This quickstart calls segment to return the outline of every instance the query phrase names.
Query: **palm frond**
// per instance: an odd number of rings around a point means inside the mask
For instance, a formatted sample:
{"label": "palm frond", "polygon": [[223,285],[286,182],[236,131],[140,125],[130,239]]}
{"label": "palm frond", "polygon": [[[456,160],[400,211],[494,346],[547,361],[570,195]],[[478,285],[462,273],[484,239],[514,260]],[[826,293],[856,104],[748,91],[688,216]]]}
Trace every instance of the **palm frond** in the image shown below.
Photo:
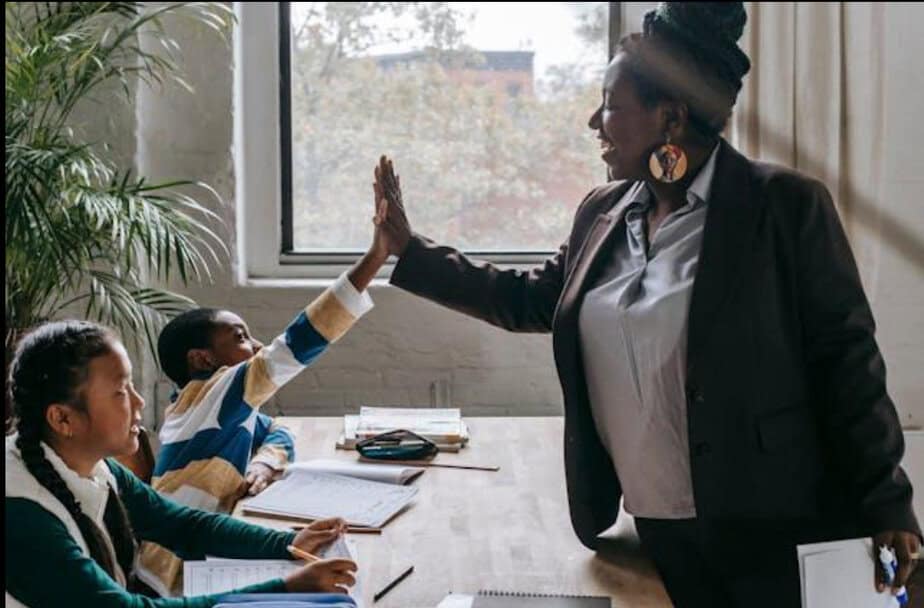
{"label": "palm frond", "polygon": [[118,329],[124,338],[135,340],[138,345],[143,341],[151,345],[156,344],[156,329],[162,325],[165,320],[195,306],[195,302],[188,297],[168,291],[138,286],[133,284],[124,277],[100,270],[89,271],[89,292],[82,297],[86,300],[85,313],[86,317]]}
{"label": "palm frond", "polygon": [[119,2],[26,3],[6,3],[5,171],[6,245],[5,305],[8,328],[27,327],[61,312],[66,307],[83,303],[87,316],[121,329],[125,335],[145,340],[153,351],[156,328],[167,318],[194,304],[187,297],[146,286],[152,281],[210,280],[210,267],[227,254],[227,247],[215,231],[223,222],[203,201],[206,197],[221,202],[215,190],[199,182],[183,179],[154,184],[116,165],[104,149],[80,138],[69,123],[73,109],[114,83],[130,101],[136,81],[149,86],[172,82],[188,88],[179,69],[180,48],[165,26],[166,19],[189,19],[226,35],[234,14],[224,3],[202,2],[163,3]]}

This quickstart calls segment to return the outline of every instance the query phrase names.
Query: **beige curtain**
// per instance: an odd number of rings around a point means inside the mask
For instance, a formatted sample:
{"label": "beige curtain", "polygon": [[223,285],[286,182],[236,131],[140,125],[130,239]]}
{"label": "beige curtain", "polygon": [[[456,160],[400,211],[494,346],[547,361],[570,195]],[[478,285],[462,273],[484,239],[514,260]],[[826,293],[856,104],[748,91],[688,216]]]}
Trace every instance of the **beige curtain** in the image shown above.
{"label": "beige curtain", "polygon": [[740,45],[752,60],[752,70],[746,78],[729,130],[732,143],[747,156],[794,167],[827,183],[852,239],[856,237],[858,207],[866,205],[866,221],[877,223],[877,201],[881,200],[882,151],[884,135],[882,74],[884,69],[882,47],[885,5],[870,3],[776,3],[746,2],[749,21]]}
{"label": "beige curtain", "polygon": [[824,181],[832,193],[850,239],[879,328],[879,340],[890,371],[890,389],[906,426],[924,425],[924,381],[920,372],[924,367],[924,71],[919,60],[924,54],[924,38],[919,31],[924,15],[923,3],[745,2],[749,20],[740,45],[753,61],[727,132],[730,141],[747,156],[789,166]]}

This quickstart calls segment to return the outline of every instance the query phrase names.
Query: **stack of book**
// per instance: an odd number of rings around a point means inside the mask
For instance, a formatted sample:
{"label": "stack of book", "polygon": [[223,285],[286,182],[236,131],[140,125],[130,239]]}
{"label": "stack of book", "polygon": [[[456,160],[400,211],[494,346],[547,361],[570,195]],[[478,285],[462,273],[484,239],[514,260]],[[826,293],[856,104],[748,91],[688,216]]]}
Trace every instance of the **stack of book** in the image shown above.
{"label": "stack of book", "polygon": [[339,449],[353,450],[358,442],[366,438],[390,431],[400,429],[411,431],[436,443],[440,450],[446,452],[457,452],[469,442],[469,431],[458,408],[402,408],[380,407],[362,407],[359,415],[344,415],[344,429],[336,445]]}

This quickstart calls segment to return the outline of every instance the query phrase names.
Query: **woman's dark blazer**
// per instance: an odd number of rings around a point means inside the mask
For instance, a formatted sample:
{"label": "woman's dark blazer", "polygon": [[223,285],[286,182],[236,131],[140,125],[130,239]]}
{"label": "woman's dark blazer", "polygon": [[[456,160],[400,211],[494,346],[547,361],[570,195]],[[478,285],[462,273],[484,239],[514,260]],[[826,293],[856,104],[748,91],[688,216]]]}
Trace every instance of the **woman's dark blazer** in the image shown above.
{"label": "woman's dark blazer", "polygon": [[[886,391],[884,362],[874,338],[874,322],[852,254],[829,193],[822,183],[782,167],[748,160],[723,140],[720,144],[699,263],[689,309],[686,400],[692,480],[697,517],[716,519],[823,521],[834,519],[851,522],[863,535],[891,529],[921,533],[911,507],[912,487],[899,465],[905,446],[896,410]],[[595,549],[598,534],[616,522],[621,484],[593,424],[579,343],[578,317],[582,300],[625,228],[620,200],[632,183],[616,182],[594,189],[579,206],[568,241],[543,265],[528,271],[506,270],[471,260],[459,252],[414,235],[391,276],[393,285],[513,332],[552,332],[555,360],[564,398],[564,452],[571,521],[584,545]],[[499,215],[499,223],[515,221]]]}

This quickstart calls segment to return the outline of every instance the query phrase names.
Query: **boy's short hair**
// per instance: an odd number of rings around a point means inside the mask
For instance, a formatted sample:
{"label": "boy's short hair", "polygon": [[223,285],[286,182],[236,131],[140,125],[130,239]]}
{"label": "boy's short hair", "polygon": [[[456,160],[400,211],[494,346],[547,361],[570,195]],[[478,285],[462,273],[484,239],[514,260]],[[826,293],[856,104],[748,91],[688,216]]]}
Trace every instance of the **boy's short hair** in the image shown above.
{"label": "boy's short hair", "polygon": [[165,374],[180,388],[184,387],[190,380],[188,368],[187,354],[191,349],[210,348],[212,331],[217,328],[215,320],[219,310],[210,308],[198,308],[183,313],[173,319],[164,327],[159,336],[157,348],[160,365]]}

